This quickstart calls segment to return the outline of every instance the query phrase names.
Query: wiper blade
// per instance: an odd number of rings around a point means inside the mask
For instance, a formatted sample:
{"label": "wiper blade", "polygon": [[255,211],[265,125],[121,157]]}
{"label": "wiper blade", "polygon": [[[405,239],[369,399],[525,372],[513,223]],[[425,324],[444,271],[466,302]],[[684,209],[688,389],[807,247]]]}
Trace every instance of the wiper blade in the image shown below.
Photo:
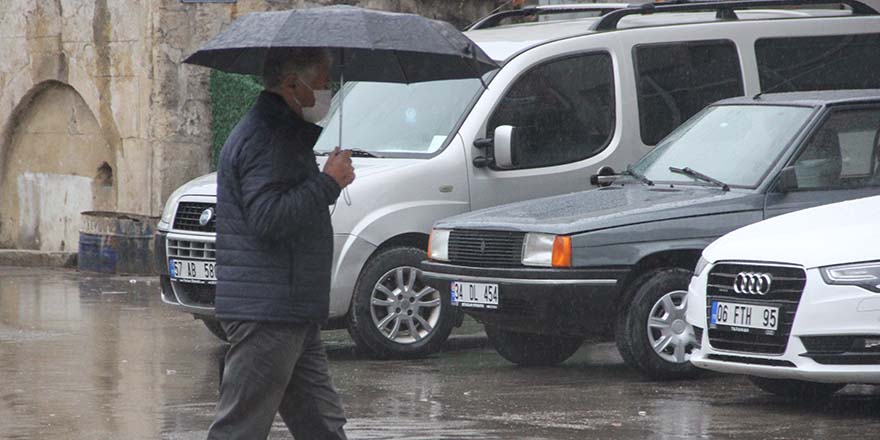
{"label": "wiper blade", "polygon": [[711,183],[722,188],[723,191],[729,191],[730,189],[729,185],[719,180],[694,170],[688,167],[683,168],[669,167],[669,171],[675,173],[680,174],[699,180],[706,182]]}
{"label": "wiper blade", "polygon": [[[349,149],[352,153],[352,157],[360,157],[379,158],[384,157],[377,154],[364,150],[356,148]],[[315,156],[328,156],[333,151],[315,151]]]}
{"label": "wiper blade", "polygon": [[355,157],[363,157],[376,158],[380,158],[381,156],[371,152],[364,150],[356,148],[353,148],[349,150],[352,152],[352,156]]}
{"label": "wiper blade", "polygon": [[654,186],[654,182],[643,175],[637,172],[633,169],[631,165],[628,165],[625,170],[622,174],[631,176],[635,178],[646,185],[650,186]]}

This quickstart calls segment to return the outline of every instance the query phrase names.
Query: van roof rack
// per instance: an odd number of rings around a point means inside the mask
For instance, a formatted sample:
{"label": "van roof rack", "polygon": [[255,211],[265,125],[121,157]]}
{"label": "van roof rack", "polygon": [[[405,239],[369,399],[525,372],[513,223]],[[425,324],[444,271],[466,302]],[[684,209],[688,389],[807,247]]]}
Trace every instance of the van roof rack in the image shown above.
{"label": "van roof rack", "polygon": [[466,29],[469,30],[485,29],[499,26],[502,21],[506,19],[522,17],[534,17],[548,15],[588,12],[597,12],[600,16],[616,10],[632,7],[633,5],[626,3],[600,3],[596,4],[575,4],[555,5],[529,6],[517,9],[496,12],[485,17],[479,20]]}
{"label": "van roof rack", "polygon": [[703,1],[675,0],[670,2],[660,3],[651,3],[630,6],[626,8],[613,10],[605,14],[591,26],[591,30],[600,31],[616,30],[619,22],[622,18],[632,15],[647,15],[655,13],[694,12],[700,12],[715,11],[717,19],[728,20],[734,20],[738,19],[734,9],[753,9],[795,6],[840,4],[850,6],[854,15],[878,15],[878,11],[866,4],[858,0],[737,0]]}

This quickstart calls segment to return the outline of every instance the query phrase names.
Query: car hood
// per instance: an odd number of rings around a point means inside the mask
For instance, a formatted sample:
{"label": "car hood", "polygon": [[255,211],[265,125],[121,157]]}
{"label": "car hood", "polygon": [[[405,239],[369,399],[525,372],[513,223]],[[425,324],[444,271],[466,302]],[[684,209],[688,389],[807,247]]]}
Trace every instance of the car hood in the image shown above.
{"label": "car hood", "polygon": [[746,200],[755,193],[736,190],[726,191],[712,187],[682,186],[648,186],[640,184],[617,185],[581,192],[520,202],[477,211],[443,220],[435,226],[439,228],[498,230],[568,234],[670,219],[752,210],[755,206]]}
{"label": "car hood", "polygon": [[880,197],[877,196],[816,207],[776,217],[738,229],[718,239],[704,251],[704,257],[711,262],[722,260],[752,261],[756,260],[800,265],[808,269],[817,267],[873,260],[880,260],[880,234],[878,230],[877,220],[880,216]]}
{"label": "car hood", "polygon": [[[423,160],[419,159],[379,158],[352,158],[357,178],[353,185],[357,185],[358,181],[362,181],[369,176],[380,174],[396,169],[418,163]],[[199,177],[188,182],[181,187],[182,191],[178,195],[216,196],[217,190],[217,172]],[[318,156],[317,160],[319,168],[323,168],[323,164],[327,161],[327,156]]]}

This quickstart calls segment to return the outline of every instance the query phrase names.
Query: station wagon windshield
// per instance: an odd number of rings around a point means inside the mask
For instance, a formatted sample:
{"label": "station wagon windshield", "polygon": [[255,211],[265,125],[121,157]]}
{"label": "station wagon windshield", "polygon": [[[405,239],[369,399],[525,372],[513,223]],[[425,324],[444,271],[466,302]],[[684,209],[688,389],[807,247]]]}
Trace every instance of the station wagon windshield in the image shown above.
{"label": "station wagon windshield", "polygon": [[366,82],[347,82],[335,98],[329,114],[322,124],[325,128],[315,147],[316,154],[326,153],[339,144],[339,97],[344,96],[343,129],[343,149],[358,149],[381,156],[406,155],[427,155],[437,152],[445,143],[460,119],[467,111],[476,94],[482,91],[482,85],[479,79],[460,79],[409,84]]}
{"label": "station wagon windshield", "polygon": [[807,121],[814,109],[806,107],[758,105],[724,105],[709,107],[666,137],[660,144],[633,167],[635,172],[657,182],[705,184],[686,175],[670,171],[670,167],[682,169],[691,168],[731,186],[754,188],[778,159],[782,152]]}

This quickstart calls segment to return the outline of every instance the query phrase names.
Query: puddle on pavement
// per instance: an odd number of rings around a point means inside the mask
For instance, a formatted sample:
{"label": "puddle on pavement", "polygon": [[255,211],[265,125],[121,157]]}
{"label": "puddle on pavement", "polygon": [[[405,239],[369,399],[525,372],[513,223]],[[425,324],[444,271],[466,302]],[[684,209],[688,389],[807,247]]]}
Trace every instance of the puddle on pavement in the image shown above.
{"label": "puddle on pavement", "polygon": [[[880,431],[880,393],[873,387],[849,387],[829,404],[809,406],[781,401],[756,390],[741,377],[713,375],[698,381],[657,383],[644,380],[623,365],[612,343],[588,344],[562,366],[550,368],[518,368],[502,360],[488,345],[472,321],[444,352],[426,359],[407,361],[380,361],[358,358],[345,331],[325,332],[332,373],[349,415],[348,433],[351,439],[618,439],[736,438],[740,440],[767,438],[867,438]],[[161,303],[155,278],[89,276],[67,271],[0,267],[0,438],[131,439],[203,439],[214,412],[219,371],[226,348],[195,320]],[[290,438],[279,418],[270,439]]]}

